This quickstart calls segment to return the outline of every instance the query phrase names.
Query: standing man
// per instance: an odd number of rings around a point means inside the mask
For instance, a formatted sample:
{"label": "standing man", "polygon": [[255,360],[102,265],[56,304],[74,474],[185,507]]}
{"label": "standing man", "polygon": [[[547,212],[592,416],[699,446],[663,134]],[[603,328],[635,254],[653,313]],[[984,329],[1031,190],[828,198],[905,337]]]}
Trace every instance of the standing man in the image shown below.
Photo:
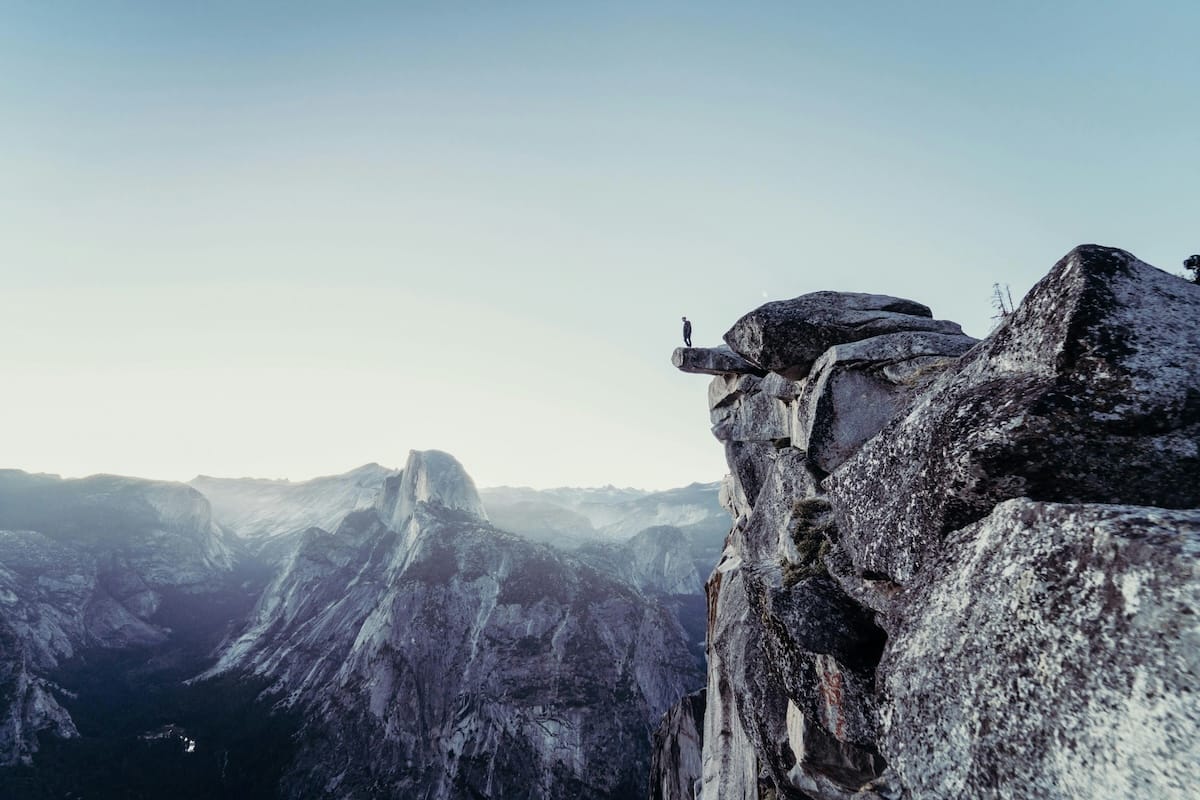
{"label": "standing man", "polygon": [[690,347],[692,346],[691,338],[692,330],[692,325],[685,315],[683,318],[682,316],[683,324],[683,335],[685,346]]}

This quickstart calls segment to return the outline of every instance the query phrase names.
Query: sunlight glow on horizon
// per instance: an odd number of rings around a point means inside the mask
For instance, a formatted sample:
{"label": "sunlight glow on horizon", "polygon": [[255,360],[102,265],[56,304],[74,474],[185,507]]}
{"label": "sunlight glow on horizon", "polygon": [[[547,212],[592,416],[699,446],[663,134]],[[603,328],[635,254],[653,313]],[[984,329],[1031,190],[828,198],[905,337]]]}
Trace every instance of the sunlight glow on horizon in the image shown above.
{"label": "sunlight glow on horizon", "polygon": [[1200,6],[1066,2],[1015,9],[922,3],[603,4],[315,4],[215,2],[197,6],[145,2],[2,3],[7,24],[0,31],[0,328],[6,383],[0,416],[0,466],[76,476],[100,471],[185,481],[197,474],[307,479],[373,462],[401,466],[409,449],[443,449],[457,457],[479,485],[672,487],[718,480],[726,470],[721,445],[709,435],[704,377],[681,375],[669,365],[681,314],[693,319],[697,345],[715,345],[736,318],[763,302],[823,289],[893,294],[918,300],[977,337],[989,332],[992,283],[1008,284],[1018,298],[1075,244],[1117,245],[1170,272],[1196,250],[1200,54],[1191,41]]}

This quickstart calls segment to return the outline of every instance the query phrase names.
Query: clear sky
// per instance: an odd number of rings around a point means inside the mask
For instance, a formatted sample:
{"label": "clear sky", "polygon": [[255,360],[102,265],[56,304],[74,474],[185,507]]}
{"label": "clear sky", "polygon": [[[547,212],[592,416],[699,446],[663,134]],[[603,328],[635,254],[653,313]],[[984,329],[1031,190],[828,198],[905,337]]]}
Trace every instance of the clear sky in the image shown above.
{"label": "clear sky", "polygon": [[726,467],[708,428],[704,377],[679,375],[668,363],[684,313],[694,319],[696,344],[714,344],[737,317],[760,303],[821,289],[885,292],[918,299],[978,336],[988,332],[993,281],[1022,294],[1076,243],[1117,244],[1172,272],[1200,243],[1200,4],[1188,2],[489,3],[0,1],[0,465],[76,476],[101,471],[185,480],[197,473],[300,478],[346,470],[370,460],[400,466],[409,448],[441,448],[456,454],[481,485],[627,485],[658,488],[719,479]]}

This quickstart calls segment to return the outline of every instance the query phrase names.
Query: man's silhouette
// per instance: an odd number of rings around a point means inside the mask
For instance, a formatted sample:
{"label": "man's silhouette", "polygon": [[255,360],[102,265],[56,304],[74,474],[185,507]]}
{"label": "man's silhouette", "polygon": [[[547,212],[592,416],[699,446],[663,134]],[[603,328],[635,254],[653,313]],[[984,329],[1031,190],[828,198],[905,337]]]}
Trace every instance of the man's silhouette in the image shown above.
{"label": "man's silhouette", "polygon": [[692,332],[692,325],[685,315],[683,318],[682,316],[683,324],[683,334],[685,346],[690,347],[692,346],[691,336]]}

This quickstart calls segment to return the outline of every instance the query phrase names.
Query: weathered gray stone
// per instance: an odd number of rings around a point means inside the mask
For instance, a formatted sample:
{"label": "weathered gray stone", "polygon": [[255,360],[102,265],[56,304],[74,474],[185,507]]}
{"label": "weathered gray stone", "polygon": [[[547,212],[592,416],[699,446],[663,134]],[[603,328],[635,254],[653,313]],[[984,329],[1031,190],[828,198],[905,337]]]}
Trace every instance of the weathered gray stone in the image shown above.
{"label": "weathered gray stone", "polygon": [[780,450],[768,442],[746,442],[728,441],[724,443],[727,463],[730,469],[731,483],[729,494],[738,517],[748,516],[771,467],[772,462]]}
{"label": "weathered gray stone", "polygon": [[1200,506],[1200,481],[1195,480],[1200,456],[1200,287],[1144,264],[1125,251],[1089,245],[1074,249],[1038,284],[1006,322],[917,398],[907,410],[824,482],[837,511],[839,528],[858,569],[882,573],[903,584],[940,545],[943,534],[983,517],[998,501],[1017,496],[1069,502],[1107,502],[1179,507]]}
{"label": "weathered gray stone", "polygon": [[[760,636],[764,667],[776,673],[776,685],[812,719],[820,719],[830,735],[845,743],[870,744],[876,735],[873,714],[874,668],[885,638],[869,614],[848,597],[827,573],[822,559],[829,546],[829,505],[817,496],[817,485],[803,464],[803,453],[787,448],[777,453],[749,518],[735,534],[746,573],[744,587],[755,618],[771,622],[763,626]],[[762,700],[782,708],[784,698]]]}
{"label": "weathered gray stone", "polygon": [[472,480],[456,459],[448,453],[435,450],[418,451],[412,450],[400,474],[387,478],[376,505],[382,519],[393,529],[399,530],[412,515],[417,503],[435,500],[437,504],[449,509],[460,511],[487,521],[487,513]]}
{"label": "weathered gray stone", "polygon": [[706,690],[702,689],[684,697],[667,712],[655,733],[652,751],[650,786],[650,800],[700,800],[702,784],[702,752]]}
{"label": "weathered gray stone", "polygon": [[[787,444],[790,439],[790,413],[788,404],[777,396],[764,390],[764,379],[752,376],[741,376],[730,390],[720,398],[710,412],[713,435],[721,442],[768,442],[780,446]],[[710,389],[710,398],[726,389],[727,378],[715,378]],[[778,391],[778,384],[769,384]]]}
{"label": "weathered gray stone", "polygon": [[793,445],[808,452],[810,460],[826,473],[831,472],[853,454],[906,406],[916,392],[924,387],[979,341],[970,336],[906,331],[830,347],[815,363],[794,406],[794,416],[791,427]]}
{"label": "weathered gray stone", "polygon": [[881,748],[913,798],[1002,797],[1014,800],[1065,800],[1076,797],[1185,799],[1197,796],[1195,768],[1200,760],[1200,512],[1129,506],[1049,504],[1020,499],[1002,503],[986,518],[952,535],[943,551],[904,589],[906,612],[879,666],[886,703]]}
{"label": "weathered gray stone", "polygon": [[672,364],[681,371],[689,373],[714,375],[739,374],[764,375],[765,371],[747,361],[728,347],[723,345],[713,348],[681,347],[674,350],[672,354]]}
{"label": "weathered gray stone", "polygon": [[769,302],[740,318],[723,337],[731,349],[753,365],[794,380],[804,377],[821,354],[834,345],[901,331],[926,331],[949,334],[962,334],[961,328],[956,323],[931,319],[929,307],[907,300],[883,295],[822,291],[799,296],[790,300]]}
{"label": "weathered gray stone", "polygon": [[[735,521],[709,589],[709,701],[704,749],[705,799],[758,797],[875,800],[1184,797],[1194,794],[1194,764],[1200,763],[1200,510],[1049,503],[1050,499],[1197,507],[1200,497],[1200,288],[1149,267],[1121,251],[1086,246],[1070,253],[986,342],[927,332],[897,333],[835,346],[803,382],[779,376],[718,378],[710,388],[710,406],[738,418],[737,438],[724,441],[730,472],[721,494]],[[765,396],[795,410],[785,444],[773,414],[748,411]],[[835,469],[819,486],[812,470]]]}

